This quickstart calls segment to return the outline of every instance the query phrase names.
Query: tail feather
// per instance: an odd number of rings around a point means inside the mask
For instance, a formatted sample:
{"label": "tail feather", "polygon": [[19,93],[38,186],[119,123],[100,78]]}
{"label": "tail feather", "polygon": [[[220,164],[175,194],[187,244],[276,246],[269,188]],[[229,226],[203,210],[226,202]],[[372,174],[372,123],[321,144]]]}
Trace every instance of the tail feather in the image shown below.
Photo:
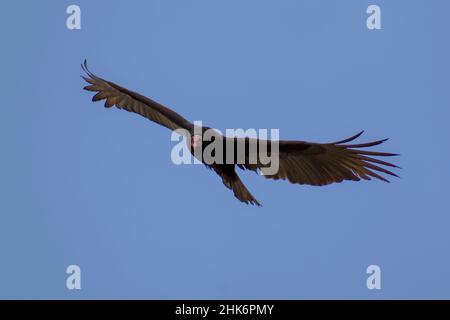
{"label": "tail feather", "polygon": [[221,166],[211,166],[210,168],[214,170],[222,179],[223,184],[228,188],[232,190],[236,198],[241,201],[247,204],[250,204],[258,206],[262,206],[254,196],[253,196],[240,179],[240,178],[235,171],[233,166],[232,171],[228,167],[228,171]]}
{"label": "tail feather", "polygon": [[236,198],[245,203],[254,205],[261,206],[257,199],[253,196],[240,179],[237,175],[231,184],[231,185],[233,192]]}

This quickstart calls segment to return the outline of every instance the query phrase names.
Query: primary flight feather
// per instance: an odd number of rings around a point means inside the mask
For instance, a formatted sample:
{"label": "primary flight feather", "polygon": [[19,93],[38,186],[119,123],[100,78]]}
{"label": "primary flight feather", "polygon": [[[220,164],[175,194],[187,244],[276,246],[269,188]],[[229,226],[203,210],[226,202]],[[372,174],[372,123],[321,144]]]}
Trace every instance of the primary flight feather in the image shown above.
{"label": "primary flight feather", "polygon": [[[279,165],[277,173],[264,174],[267,167],[259,161],[251,162],[250,145],[260,143],[259,139],[241,138],[232,138],[219,136],[223,141],[245,146],[244,162],[223,163],[207,163],[200,159],[209,168],[215,171],[222,179],[225,186],[233,191],[236,198],[243,202],[260,206],[260,204],[241,181],[235,170],[236,166],[243,170],[261,171],[266,179],[283,179],[295,184],[303,184],[319,186],[350,180],[354,181],[377,179],[389,182],[382,174],[398,177],[394,172],[390,171],[386,167],[398,168],[396,165],[373,157],[389,157],[394,156],[398,154],[363,150],[363,149],[381,144],[388,139],[356,144],[351,143],[359,137],[363,131],[351,137],[340,141],[329,143],[317,143],[302,141],[290,141],[280,140],[278,153]],[[91,100],[96,101],[105,100],[105,107],[110,108],[114,106],[140,115],[171,130],[183,129],[191,134],[190,149],[193,155],[201,140],[200,148],[203,150],[208,145],[208,141],[201,141],[202,137],[195,134],[195,128],[194,124],[172,110],[138,93],[129,90],[110,81],[105,80],[89,72],[86,60],[82,66],[87,75],[82,78],[90,84],[83,88],[96,93]],[[205,126],[202,131],[211,129]]]}

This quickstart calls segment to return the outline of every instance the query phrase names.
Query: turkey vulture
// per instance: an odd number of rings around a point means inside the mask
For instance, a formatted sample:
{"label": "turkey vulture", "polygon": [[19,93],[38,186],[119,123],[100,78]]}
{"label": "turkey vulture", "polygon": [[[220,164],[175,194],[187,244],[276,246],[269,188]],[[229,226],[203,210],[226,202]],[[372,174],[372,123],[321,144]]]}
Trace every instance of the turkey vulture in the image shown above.
{"label": "turkey vulture", "polygon": [[[317,143],[302,141],[290,141],[282,140],[278,141],[278,171],[270,174],[264,174],[265,165],[258,161],[250,161],[250,144],[259,142],[258,139],[227,137],[219,135],[219,139],[239,145],[245,145],[244,162],[227,162],[207,163],[201,159],[204,164],[218,174],[226,187],[232,190],[236,198],[245,203],[260,206],[258,200],[250,193],[237,174],[235,168],[262,172],[265,178],[277,180],[283,179],[295,184],[303,184],[321,186],[348,180],[358,181],[362,179],[367,180],[374,178],[388,182],[380,173],[398,177],[397,175],[383,167],[398,167],[393,164],[373,157],[395,156],[398,154],[363,150],[362,149],[378,145],[386,141],[387,139],[365,143],[349,144],[363,133],[363,131],[351,137],[334,143]],[[202,141],[202,135],[195,134],[195,125],[174,111],[144,96],[95,75],[88,70],[86,59],[81,67],[87,75],[81,77],[90,84],[83,89],[96,92],[91,101],[105,100],[105,108],[115,107],[139,114],[171,130],[183,129],[191,135],[187,142],[190,151],[195,156],[195,150],[203,150],[210,142]],[[203,127],[201,132],[211,128]]]}

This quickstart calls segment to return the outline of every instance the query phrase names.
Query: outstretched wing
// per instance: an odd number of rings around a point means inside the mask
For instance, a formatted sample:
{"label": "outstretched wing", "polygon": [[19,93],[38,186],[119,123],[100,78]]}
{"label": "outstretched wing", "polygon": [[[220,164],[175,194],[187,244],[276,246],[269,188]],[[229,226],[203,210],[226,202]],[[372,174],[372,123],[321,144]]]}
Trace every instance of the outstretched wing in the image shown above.
{"label": "outstretched wing", "polygon": [[[398,176],[384,167],[399,168],[391,163],[373,157],[385,157],[396,156],[397,154],[364,150],[360,149],[378,145],[386,141],[387,139],[367,143],[355,144],[347,144],[358,138],[363,132],[344,140],[325,144],[300,141],[279,141],[279,168],[277,173],[264,175],[267,166],[262,165],[259,160],[256,164],[245,163],[237,165],[242,169],[246,169],[256,171],[261,171],[264,177],[277,180],[283,179],[296,184],[305,184],[319,186],[341,182],[345,180],[349,180],[358,181],[362,179],[367,180],[374,178],[388,182],[390,182],[380,174],[385,174],[398,177]],[[250,159],[249,148],[246,148],[246,158]],[[249,145],[249,139],[245,145]]]}
{"label": "outstretched wing", "polygon": [[159,124],[172,130],[175,130],[180,128],[188,130],[192,128],[193,124],[177,113],[170,109],[146,97],[122,87],[114,83],[98,77],[88,70],[86,59],[81,68],[86,72],[87,77],[83,76],[81,77],[91,85],[84,87],[85,90],[96,92],[98,93],[93,96],[92,101],[96,101],[105,100],[105,107],[109,108],[115,106],[120,109],[139,114]]}

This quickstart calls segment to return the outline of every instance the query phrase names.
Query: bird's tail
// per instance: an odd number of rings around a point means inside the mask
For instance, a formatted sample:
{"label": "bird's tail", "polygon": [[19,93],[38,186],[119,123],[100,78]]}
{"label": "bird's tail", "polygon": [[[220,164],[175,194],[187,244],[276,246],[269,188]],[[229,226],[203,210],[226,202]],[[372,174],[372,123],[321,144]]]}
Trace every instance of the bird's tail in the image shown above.
{"label": "bird's tail", "polygon": [[236,198],[245,203],[254,205],[261,206],[257,199],[253,196],[240,179],[238,175],[236,175],[233,180],[231,184],[231,188],[233,191]]}

